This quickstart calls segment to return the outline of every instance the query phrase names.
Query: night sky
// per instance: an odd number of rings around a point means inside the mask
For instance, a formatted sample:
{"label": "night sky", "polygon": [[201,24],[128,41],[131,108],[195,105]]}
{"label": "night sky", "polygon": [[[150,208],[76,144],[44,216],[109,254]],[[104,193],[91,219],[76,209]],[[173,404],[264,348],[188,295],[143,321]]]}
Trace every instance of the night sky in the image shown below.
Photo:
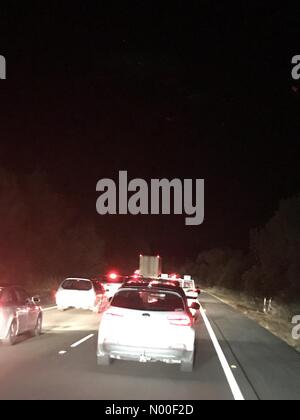
{"label": "night sky", "polygon": [[[140,252],[160,253],[166,260],[182,262],[209,248],[223,246],[247,249],[250,229],[264,224],[276,210],[280,199],[289,197],[300,191],[298,142],[300,130],[299,100],[300,83],[291,79],[291,58],[300,53],[299,36],[300,8],[279,7],[277,2],[243,2],[231,7],[228,2],[197,1],[181,2],[151,2],[141,1],[110,3],[109,7],[100,7],[97,2],[53,2],[33,7],[27,2],[11,2],[0,11],[0,53],[7,59],[7,81],[0,81],[0,118],[1,166],[20,175],[39,171],[45,173],[53,189],[67,196],[80,212],[79,220],[92,219],[106,241],[106,253],[109,261],[125,266],[127,261],[136,262]],[[186,227],[183,216],[100,216],[96,213],[96,182],[105,177],[117,179],[118,170],[128,170],[130,178],[205,178],[205,223],[200,226]]]}

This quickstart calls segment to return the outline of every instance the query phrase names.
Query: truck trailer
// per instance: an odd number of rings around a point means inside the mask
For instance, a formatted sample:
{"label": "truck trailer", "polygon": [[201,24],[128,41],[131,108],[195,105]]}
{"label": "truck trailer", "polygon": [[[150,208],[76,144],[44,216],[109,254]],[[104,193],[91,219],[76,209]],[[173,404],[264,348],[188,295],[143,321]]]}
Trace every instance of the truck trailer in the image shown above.
{"label": "truck trailer", "polygon": [[139,272],[139,274],[143,277],[148,278],[152,278],[156,279],[157,278],[161,275],[162,269],[162,260],[160,256],[148,256],[140,255]]}

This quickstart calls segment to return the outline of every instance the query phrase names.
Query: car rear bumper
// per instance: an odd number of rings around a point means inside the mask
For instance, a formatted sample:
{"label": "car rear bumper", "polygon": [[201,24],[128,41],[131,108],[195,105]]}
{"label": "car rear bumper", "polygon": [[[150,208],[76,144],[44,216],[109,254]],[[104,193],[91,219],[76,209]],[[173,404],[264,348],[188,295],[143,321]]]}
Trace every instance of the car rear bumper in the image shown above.
{"label": "car rear bumper", "polygon": [[84,304],[69,300],[69,301],[60,300],[56,300],[56,304],[58,308],[65,308],[63,309],[71,308],[87,310],[94,310],[97,306],[97,305],[92,303],[88,303]]}
{"label": "car rear bumper", "polygon": [[132,346],[113,343],[107,342],[103,342],[98,348],[97,356],[102,356],[107,355],[115,359],[127,360],[131,360],[143,362],[154,362],[158,361],[168,363],[180,363],[184,360],[189,360],[192,356],[192,352],[187,350],[186,346],[182,345],[178,345],[173,347],[171,346],[168,348],[156,348],[137,346]]}

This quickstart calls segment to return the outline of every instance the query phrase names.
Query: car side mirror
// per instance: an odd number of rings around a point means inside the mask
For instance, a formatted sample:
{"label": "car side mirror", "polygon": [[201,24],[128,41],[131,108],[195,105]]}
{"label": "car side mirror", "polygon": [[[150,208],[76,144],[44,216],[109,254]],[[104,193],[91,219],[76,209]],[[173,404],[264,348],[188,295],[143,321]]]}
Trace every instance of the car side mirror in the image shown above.
{"label": "car side mirror", "polygon": [[199,310],[200,308],[200,304],[197,302],[192,302],[192,304],[190,306],[191,309],[195,310]]}
{"label": "car side mirror", "polygon": [[33,296],[35,297],[32,297],[31,301],[35,304],[36,304],[36,305],[40,303],[40,298],[37,296]]}

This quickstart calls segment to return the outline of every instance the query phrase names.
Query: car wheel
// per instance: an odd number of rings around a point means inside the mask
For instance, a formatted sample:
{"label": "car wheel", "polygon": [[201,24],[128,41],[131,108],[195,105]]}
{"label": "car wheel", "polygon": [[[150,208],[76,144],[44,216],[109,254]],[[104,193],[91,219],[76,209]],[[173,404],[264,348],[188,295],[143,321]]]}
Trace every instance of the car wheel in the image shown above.
{"label": "car wheel", "polygon": [[16,343],[17,331],[17,321],[15,320],[13,320],[10,326],[9,331],[7,336],[3,341],[4,344],[7,345],[13,345]]}
{"label": "car wheel", "polygon": [[180,368],[181,371],[187,373],[191,373],[193,371],[194,365],[194,352],[193,352],[190,357],[184,360],[182,360]]}
{"label": "car wheel", "polygon": [[39,315],[36,323],[35,329],[30,332],[30,335],[33,337],[38,336],[42,334],[42,317],[43,316]]}
{"label": "car wheel", "polygon": [[109,366],[111,364],[111,360],[109,356],[107,355],[103,355],[105,356],[97,356],[97,365],[100,366]]}

